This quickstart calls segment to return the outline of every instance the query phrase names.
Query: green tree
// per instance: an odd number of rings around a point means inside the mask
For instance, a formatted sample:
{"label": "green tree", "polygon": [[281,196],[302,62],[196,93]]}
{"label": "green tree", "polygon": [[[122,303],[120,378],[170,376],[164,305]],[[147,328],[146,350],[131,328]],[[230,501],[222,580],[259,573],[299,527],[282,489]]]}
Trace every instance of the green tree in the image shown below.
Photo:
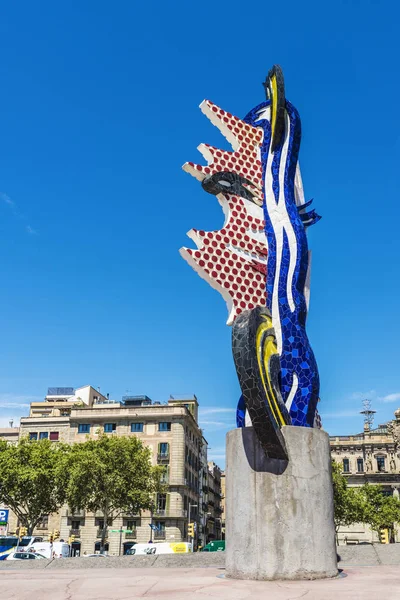
{"label": "green tree", "polygon": [[387,496],[383,494],[380,486],[375,485],[365,484],[360,490],[360,494],[363,499],[363,522],[370,525],[371,529],[379,535],[380,530],[386,528],[393,531],[393,525],[400,522],[400,501],[396,498],[392,496]]}
{"label": "green tree", "polygon": [[364,499],[357,488],[348,488],[346,478],[342,475],[340,465],[332,460],[332,475],[333,483],[334,505],[334,517],[336,533],[341,526],[349,526],[357,522],[364,522]]}
{"label": "green tree", "polygon": [[66,497],[68,504],[72,510],[83,509],[93,512],[101,512],[104,523],[101,538],[101,552],[104,552],[109,524],[124,512],[135,515],[146,509],[153,510],[155,492],[162,490],[160,481],[163,468],[151,466],[151,451],[136,437],[120,437],[103,435],[96,440],[89,440],[72,446],[71,451],[66,457],[62,469],[66,474]]}
{"label": "green tree", "polygon": [[38,441],[31,441],[23,438],[17,445],[9,445],[4,442],[0,442],[0,502],[9,506],[17,516],[21,524],[26,528],[30,536],[43,515],[54,513],[60,509],[65,500],[65,491],[59,475],[60,459],[69,448],[62,444],[55,444],[45,439]]}

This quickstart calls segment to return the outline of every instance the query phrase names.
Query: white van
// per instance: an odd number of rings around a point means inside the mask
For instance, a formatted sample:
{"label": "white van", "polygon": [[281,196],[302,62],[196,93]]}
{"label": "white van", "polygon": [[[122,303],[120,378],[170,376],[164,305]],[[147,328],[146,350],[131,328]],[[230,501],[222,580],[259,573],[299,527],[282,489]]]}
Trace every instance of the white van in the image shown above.
{"label": "white van", "polygon": [[53,542],[53,545],[49,542],[36,542],[28,546],[27,550],[37,552],[50,559],[54,556],[54,558],[68,558],[70,553],[69,545],[64,542]]}
{"label": "white van", "polygon": [[145,544],[141,543],[136,544],[126,552],[127,555],[147,555],[162,554],[185,553],[192,552],[191,543],[183,542],[177,542],[173,543],[149,543]]}

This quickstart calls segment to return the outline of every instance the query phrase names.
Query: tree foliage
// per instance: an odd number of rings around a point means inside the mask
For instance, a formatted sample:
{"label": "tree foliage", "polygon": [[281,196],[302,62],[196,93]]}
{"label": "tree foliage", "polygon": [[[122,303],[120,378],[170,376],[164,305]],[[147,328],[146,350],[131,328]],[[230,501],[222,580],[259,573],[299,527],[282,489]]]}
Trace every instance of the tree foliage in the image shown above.
{"label": "tree foliage", "polygon": [[392,496],[387,496],[383,494],[380,486],[374,485],[366,484],[360,488],[360,495],[363,501],[363,521],[370,525],[371,529],[378,533],[381,529],[386,528],[392,530],[394,523],[400,523],[400,501],[396,498]]}
{"label": "tree foliage", "polygon": [[123,512],[134,515],[145,509],[153,510],[155,493],[162,489],[160,481],[163,468],[151,466],[151,451],[136,437],[118,437],[104,435],[95,440],[88,440],[74,445],[65,457],[62,469],[66,475],[66,500],[72,510],[85,509],[91,512],[99,511],[104,519],[104,526],[102,530],[101,547],[103,552],[107,535],[108,524]]}
{"label": "tree foliage", "polygon": [[59,472],[60,459],[64,456],[67,448],[62,444],[55,444],[45,439],[38,441],[31,441],[23,438],[17,445],[9,445],[5,442],[0,442],[0,502],[10,507],[17,516],[21,524],[27,528],[28,534],[32,533],[42,516],[59,511],[65,500],[65,491]]}
{"label": "tree foliage", "polygon": [[336,532],[342,526],[349,526],[355,523],[364,521],[364,504],[363,499],[356,488],[348,488],[346,478],[342,475],[340,465],[333,461],[332,466],[333,491],[334,495],[334,517]]}
{"label": "tree foliage", "polygon": [[346,479],[341,472],[341,466],[333,461],[332,466],[332,471],[334,498],[334,516],[336,531],[342,526],[349,526],[357,522],[366,524],[370,526],[372,530],[379,534],[380,530],[386,528],[392,530],[394,523],[400,523],[400,501],[396,498],[392,496],[387,496],[382,493],[382,488],[377,485],[371,485],[367,483],[357,488],[348,488]]}

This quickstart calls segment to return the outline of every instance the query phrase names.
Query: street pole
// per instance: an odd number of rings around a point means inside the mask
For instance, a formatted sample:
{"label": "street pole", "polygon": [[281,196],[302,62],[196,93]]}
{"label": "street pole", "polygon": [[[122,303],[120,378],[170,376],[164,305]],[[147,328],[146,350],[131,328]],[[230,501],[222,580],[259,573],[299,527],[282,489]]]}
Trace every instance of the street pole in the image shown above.
{"label": "street pole", "polygon": [[[190,502],[189,501],[188,518],[188,543],[189,541],[189,527],[191,520],[190,522],[191,512],[191,507],[195,508],[199,506],[196,504],[190,504]],[[193,537],[192,539],[192,553],[193,551]]]}
{"label": "street pole", "polygon": [[190,520],[191,510],[191,505],[189,500],[188,515],[188,524],[187,535],[187,539],[188,543],[190,542],[189,535]]}
{"label": "street pole", "polygon": [[152,543],[153,539],[153,526],[152,528],[153,522],[153,513],[151,510],[150,519],[150,529],[151,533],[150,534],[150,538],[149,543]]}
{"label": "street pole", "polygon": [[121,556],[122,539],[122,536],[123,530],[121,526],[120,533],[119,550],[119,556]]}

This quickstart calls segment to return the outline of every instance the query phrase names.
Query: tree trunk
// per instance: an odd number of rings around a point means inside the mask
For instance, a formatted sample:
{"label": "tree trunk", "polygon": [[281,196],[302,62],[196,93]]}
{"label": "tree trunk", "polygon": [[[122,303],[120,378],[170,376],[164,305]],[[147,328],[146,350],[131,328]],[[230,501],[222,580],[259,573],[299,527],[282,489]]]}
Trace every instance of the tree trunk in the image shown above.
{"label": "tree trunk", "polygon": [[107,537],[108,527],[108,513],[104,512],[103,511],[104,519],[104,523],[103,528],[101,534],[100,553],[103,554],[105,553],[105,546]]}
{"label": "tree trunk", "polygon": [[27,531],[26,535],[30,536],[33,535],[33,531],[40,519],[36,517],[20,510],[16,510],[12,509],[18,518],[19,527],[26,527]]}

